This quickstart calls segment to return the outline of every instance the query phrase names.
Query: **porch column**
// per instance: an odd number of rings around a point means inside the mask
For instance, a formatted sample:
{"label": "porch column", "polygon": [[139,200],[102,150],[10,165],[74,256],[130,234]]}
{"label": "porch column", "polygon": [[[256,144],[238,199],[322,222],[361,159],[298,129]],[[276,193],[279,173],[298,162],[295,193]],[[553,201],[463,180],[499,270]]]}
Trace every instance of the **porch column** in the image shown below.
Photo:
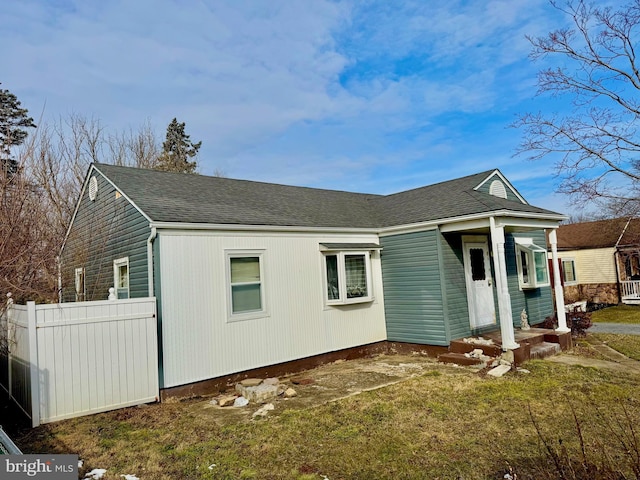
{"label": "porch column", "polygon": [[564,299],[563,288],[561,282],[560,269],[559,269],[557,249],[557,239],[556,228],[549,231],[549,241],[551,246],[552,258],[552,267],[554,279],[554,288],[556,308],[558,323],[558,327],[555,331],[562,333],[569,332],[570,330],[567,326]]}
{"label": "porch column", "polygon": [[490,218],[490,225],[494,268],[496,275],[496,283],[502,342],[502,349],[506,351],[516,349],[520,346],[515,340],[510,297],[508,289],[508,284],[506,267],[504,226],[496,227],[494,216]]}

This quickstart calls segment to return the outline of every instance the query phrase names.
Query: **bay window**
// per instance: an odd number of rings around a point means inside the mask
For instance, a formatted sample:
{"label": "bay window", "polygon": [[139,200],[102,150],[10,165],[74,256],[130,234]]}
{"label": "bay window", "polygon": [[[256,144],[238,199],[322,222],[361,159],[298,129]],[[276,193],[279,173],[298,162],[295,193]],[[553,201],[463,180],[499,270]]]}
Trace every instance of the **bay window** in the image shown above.
{"label": "bay window", "polygon": [[516,238],[516,257],[518,273],[519,285],[521,289],[532,289],[550,285],[547,262],[547,250],[535,244],[529,239]]}
{"label": "bay window", "polygon": [[340,304],[366,302],[372,300],[371,289],[370,252],[348,251],[336,251],[324,253],[326,291],[325,296],[327,304]]}

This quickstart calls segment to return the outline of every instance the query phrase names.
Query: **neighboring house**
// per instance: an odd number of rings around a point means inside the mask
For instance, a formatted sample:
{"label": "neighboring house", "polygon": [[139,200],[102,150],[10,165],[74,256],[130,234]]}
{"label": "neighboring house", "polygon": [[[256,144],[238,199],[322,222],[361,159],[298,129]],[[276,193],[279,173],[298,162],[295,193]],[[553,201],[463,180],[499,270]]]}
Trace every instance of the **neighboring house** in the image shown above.
{"label": "neighboring house", "polygon": [[515,349],[514,325],[519,326],[523,309],[533,325],[554,312],[546,254],[545,229],[549,229],[552,244],[557,226],[566,216],[529,205],[498,169],[392,195],[370,195],[95,164],[90,167],[60,256],[64,301],[105,299],[112,285],[118,298],[156,296],[158,301],[160,388],[167,389],[254,369],[348,349],[370,347],[390,342],[444,346],[454,339],[500,328],[503,348]]}
{"label": "neighboring house", "polygon": [[560,259],[561,277],[566,303],[584,301],[597,304],[640,303],[640,218],[617,218],[612,219],[561,225],[557,232],[557,247]]}

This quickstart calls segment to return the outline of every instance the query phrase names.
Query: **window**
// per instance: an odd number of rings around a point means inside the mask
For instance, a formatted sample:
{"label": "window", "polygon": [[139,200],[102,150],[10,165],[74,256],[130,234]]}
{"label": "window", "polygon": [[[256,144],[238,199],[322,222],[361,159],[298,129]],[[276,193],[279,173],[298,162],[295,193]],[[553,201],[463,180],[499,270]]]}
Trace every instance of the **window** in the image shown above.
{"label": "window", "polygon": [[116,291],[116,299],[129,299],[129,261],[128,257],[118,259],[114,260],[114,284]]}
{"label": "window", "polygon": [[575,263],[574,259],[567,258],[561,260],[563,280],[563,285],[575,285],[578,283],[577,280],[575,267]]}
{"label": "window", "polygon": [[549,285],[549,279],[547,263],[547,253],[545,249],[533,243],[531,239],[526,239],[516,238],[516,256],[519,281],[519,285],[521,289],[531,289]]}
{"label": "window", "polygon": [[371,292],[370,267],[370,256],[369,252],[331,252],[324,255],[325,267],[326,300],[328,304],[340,304],[364,302],[372,300]]}
{"label": "window", "polygon": [[86,297],[85,276],[85,271],[84,267],[80,267],[75,269],[75,301],[80,302],[85,301]]}
{"label": "window", "polygon": [[261,316],[265,313],[264,282],[263,273],[263,256],[262,252],[227,252],[228,278],[228,292],[231,317],[236,317],[240,319]]}

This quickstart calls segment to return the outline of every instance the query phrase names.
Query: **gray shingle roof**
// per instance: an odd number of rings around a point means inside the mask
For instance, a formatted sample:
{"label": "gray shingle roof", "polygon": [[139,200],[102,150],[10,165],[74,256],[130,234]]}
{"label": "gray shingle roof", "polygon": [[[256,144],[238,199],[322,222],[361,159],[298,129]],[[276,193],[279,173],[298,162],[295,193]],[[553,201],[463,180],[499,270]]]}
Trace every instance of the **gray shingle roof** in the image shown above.
{"label": "gray shingle roof", "polygon": [[218,224],[358,228],[374,228],[415,223],[500,210],[557,215],[553,212],[514,201],[507,200],[472,190],[495,170],[489,171],[458,179],[387,196],[290,186],[242,180],[165,172],[101,164],[93,165],[108,178],[154,222],[201,223]]}

